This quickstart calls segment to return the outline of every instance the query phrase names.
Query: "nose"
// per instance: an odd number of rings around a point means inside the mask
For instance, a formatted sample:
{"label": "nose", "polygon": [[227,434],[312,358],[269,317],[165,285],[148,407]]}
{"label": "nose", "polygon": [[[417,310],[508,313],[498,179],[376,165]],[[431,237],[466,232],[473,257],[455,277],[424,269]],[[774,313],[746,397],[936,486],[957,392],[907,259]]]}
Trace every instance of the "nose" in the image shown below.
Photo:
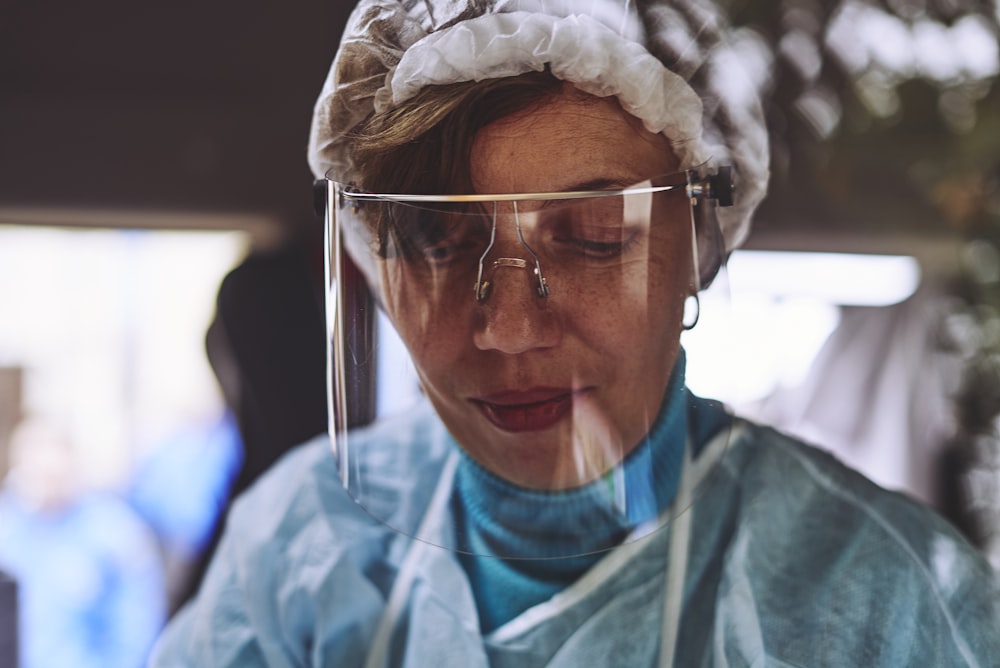
{"label": "nose", "polygon": [[501,258],[504,262],[495,263],[487,280],[488,297],[481,300],[477,315],[477,325],[473,336],[476,347],[481,350],[493,350],[508,354],[519,354],[530,350],[552,347],[559,343],[561,332],[557,316],[549,301],[538,293],[538,279],[534,273],[534,262],[519,261],[515,258]]}
{"label": "nose", "polygon": [[[529,267],[528,262],[522,258],[500,257],[493,261],[492,265],[484,268],[483,263],[485,256],[480,260],[477,280],[474,287],[476,301],[483,304],[489,297],[493,289],[492,274],[501,267],[511,267],[525,269]],[[541,272],[540,264],[534,256],[535,262],[532,270],[537,282],[537,291],[540,297],[547,297],[549,293],[547,282]]]}

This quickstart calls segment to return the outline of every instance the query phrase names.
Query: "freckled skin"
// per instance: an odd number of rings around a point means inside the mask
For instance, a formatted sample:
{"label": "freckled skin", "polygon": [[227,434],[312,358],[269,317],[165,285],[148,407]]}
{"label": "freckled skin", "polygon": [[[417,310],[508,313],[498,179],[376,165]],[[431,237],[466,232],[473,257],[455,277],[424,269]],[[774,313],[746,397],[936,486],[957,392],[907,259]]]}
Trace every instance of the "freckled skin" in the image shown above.
{"label": "freckled skin", "polygon": [[[587,282],[556,274],[550,280],[551,295],[543,300],[534,291],[538,283],[529,269],[505,268],[493,275],[494,288],[485,303],[476,303],[471,285],[455,285],[447,298],[428,299],[388,261],[382,264],[385,306],[413,358],[426,393],[454,437],[484,467],[514,483],[534,489],[561,489],[586,484],[620,461],[644,435],[657,414],[678,352],[684,299],[692,290],[691,218],[688,202],[680,193],[657,207],[648,238],[653,257],[626,257],[612,269],[594,273]],[[477,193],[547,192],[575,189],[581,184],[603,181],[623,186],[678,170],[666,138],[646,131],[612,99],[596,99],[568,85],[557,96],[534,109],[509,116],[484,128],[474,139],[470,169]],[[549,429],[511,433],[491,424],[475,400],[500,392],[530,390],[534,388],[558,388],[573,392],[572,412]],[[492,257],[528,258],[512,225],[498,225]]]}

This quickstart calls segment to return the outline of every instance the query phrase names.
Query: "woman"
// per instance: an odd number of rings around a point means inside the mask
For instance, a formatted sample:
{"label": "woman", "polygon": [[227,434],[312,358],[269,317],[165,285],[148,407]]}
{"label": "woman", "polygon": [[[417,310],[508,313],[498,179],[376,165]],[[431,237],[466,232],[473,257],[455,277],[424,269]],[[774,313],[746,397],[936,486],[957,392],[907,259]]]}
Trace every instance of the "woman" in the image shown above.
{"label": "woman", "polygon": [[[703,2],[395,2],[367,0],[356,9],[317,107],[310,149],[313,171],[328,182],[335,376],[331,394],[336,415],[351,415],[356,397],[342,362],[368,353],[351,346],[350,323],[338,310],[340,243],[345,246],[410,351],[427,404],[363,430],[333,429],[336,462],[321,442],[303,447],[239,503],[199,598],[167,630],[154,661],[162,665],[510,666],[647,665],[985,665],[999,655],[997,585],[985,563],[944,522],[904,499],[881,490],[818,452],[764,428],[744,423],[685,390],[680,332],[697,321],[697,294],[743,237],[766,186],[766,135],[753,95],[719,64],[730,62]],[[739,179],[734,202],[728,174]]]}

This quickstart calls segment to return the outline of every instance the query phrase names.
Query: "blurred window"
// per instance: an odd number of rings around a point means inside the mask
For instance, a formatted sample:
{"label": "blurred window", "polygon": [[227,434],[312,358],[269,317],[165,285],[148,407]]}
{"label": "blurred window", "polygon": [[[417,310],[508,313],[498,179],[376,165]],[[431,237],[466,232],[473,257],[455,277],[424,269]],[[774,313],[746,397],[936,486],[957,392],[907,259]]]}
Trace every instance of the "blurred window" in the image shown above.
{"label": "blurred window", "polygon": [[0,225],[0,365],[24,368],[23,407],[27,412],[60,415],[69,423],[71,435],[85,457],[81,474],[89,486],[116,487],[122,485],[136,460],[177,431],[195,423],[215,423],[224,407],[204,351],[204,339],[221,279],[244,255],[248,237],[239,231],[168,231],[64,228]]}

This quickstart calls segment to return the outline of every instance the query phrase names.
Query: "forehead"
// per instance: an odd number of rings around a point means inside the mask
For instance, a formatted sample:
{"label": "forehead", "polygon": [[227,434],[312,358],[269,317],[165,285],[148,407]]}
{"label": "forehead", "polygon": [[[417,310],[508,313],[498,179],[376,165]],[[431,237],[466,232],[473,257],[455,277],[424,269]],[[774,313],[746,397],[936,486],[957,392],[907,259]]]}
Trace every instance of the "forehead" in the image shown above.
{"label": "forehead", "polygon": [[497,193],[571,190],[623,186],[676,170],[678,164],[665,136],[647,131],[638,120],[623,110],[615,98],[598,98],[582,92],[567,84],[556,95],[529,109],[518,112],[484,127],[474,138],[470,160],[471,179],[476,191],[482,193]]}

